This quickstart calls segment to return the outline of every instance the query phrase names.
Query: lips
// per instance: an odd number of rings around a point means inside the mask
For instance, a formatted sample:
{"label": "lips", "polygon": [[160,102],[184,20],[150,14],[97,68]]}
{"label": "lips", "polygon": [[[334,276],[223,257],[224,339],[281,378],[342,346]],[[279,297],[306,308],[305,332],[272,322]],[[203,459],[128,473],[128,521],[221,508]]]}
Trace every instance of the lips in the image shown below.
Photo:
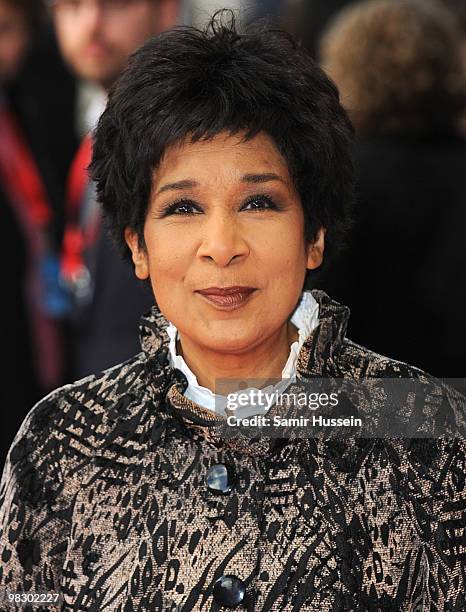
{"label": "lips", "polygon": [[231,310],[243,306],[250,298],[256,290],[256,288],[244,286],[233,286],[224,288],[216,287],[212,287],[196,291],[203,297],[203,298],[213,305],[222,309]]}
{"label": "lips", "polygon": [[98,42],[90,42],[84,49],[84,54],[91,57],[99,57],[107,54],[107,46]]}

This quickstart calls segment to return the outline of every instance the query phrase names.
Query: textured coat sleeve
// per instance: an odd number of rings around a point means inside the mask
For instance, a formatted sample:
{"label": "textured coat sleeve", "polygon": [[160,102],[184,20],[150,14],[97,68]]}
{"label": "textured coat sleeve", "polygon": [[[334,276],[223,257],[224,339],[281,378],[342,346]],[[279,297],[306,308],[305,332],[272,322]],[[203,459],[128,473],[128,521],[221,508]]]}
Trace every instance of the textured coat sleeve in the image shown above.
{"label": "textured coat sleeve", "polygon": [[436,388],[437,404],[438,410],[434,413],[443,435],[437,439],[437,443],[424,453],[424,465],[430,464],[432,469],[425,472],[429,473],[430,487],[426,488],[427,493],[426,508],[431,514],[430,544],[424,549],[423,574],[428,577],[425,586],[431,603],[429,610],[443,612],[463,612],[466,608],[466,400],[464,395],[449,387],[442,385]]}
{"label": "textured coat sleeve", "polygon": [[61,503],[64,481],[60,459],[63,448],[55,427],[59,417],[59,401],[60,389],[50,394],[33,407],[26,417],[12,444],[5,464],[0,487],[0,592],[56,592],[60,591],[61,571],[67,546],[67,535],[69,531],[69,521]]}
{"label": "textured coat sleeve", "polygon": [[433,536],[425,558],[426,568],[429,578],[428,589],[432,604],[431,610],[463,612],[466,608],[466,441],[461,438],[441,440],[442,452],[438,470],[434,479],[432,491],[433,511]]}

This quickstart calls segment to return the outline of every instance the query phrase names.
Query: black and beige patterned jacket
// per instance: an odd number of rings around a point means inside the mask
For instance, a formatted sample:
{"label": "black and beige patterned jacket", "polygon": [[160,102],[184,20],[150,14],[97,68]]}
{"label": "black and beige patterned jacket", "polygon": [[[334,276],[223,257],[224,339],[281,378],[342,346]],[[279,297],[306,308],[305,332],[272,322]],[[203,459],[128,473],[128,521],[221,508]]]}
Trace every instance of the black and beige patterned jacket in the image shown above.
{"label": "black and beige patterned jacket", "polygon": [[[123,364],[52,392],[31,410],[11,446],[0,487],[0,592],[61,592],[63,610],[95,611],[172,610],[220,610],[225,603],[240,610],[272,611],[466,611],[466,535],[465,442],[461,437],[423,440],[377,439],[328,443],[321,439],[263,440],[246,444],[217,435],[221,418],[184,398],[185,377],[168,365],[166,321],[155,308],[141,322],[142,352]],[[406,377],[420,380],[450,408],[450,418],[464,432],[464,404],[421,371],[373,353],[344,338],[349,311],[321,292],[312,292],[320,304],[319,323],[298,354],[297,372],[300,377]],[[220,463],[228,467],[231,489],[220,495],[208,487],[210,469]],[[425,403],[426,417],[434,404]]]}

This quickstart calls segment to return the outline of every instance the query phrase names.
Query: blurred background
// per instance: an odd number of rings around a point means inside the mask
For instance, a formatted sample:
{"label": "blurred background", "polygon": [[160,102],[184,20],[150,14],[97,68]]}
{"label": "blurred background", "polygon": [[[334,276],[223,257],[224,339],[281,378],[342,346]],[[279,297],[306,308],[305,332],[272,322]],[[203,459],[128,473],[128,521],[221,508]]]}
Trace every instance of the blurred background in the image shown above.
{"label": "blurred background", "polygon": [[352,310],[347,337],[377,352],[417,366],[440,378],[466,378],[466,140],[466,0],[249,0],[0,0],[0,209],[2,280],[2,326],[0,470],[16,432],[34,403],[55,388],[118,363],[139,352],[138,320],[154,301],[147,287],[136,281],[130,266],[120,260],[109,239],[86,171],[92,152],[90,133],[104,107],[108,90],[126,65],[128,56],[148,38],[178,23],[202,26],[217,8],[239,9],[243,23],[266,17],[295,35],[338,85],[342,101],[355,125],[354,155],[357,173],[357,196],[353,228],[344,251],[314,278],[314,284]]}

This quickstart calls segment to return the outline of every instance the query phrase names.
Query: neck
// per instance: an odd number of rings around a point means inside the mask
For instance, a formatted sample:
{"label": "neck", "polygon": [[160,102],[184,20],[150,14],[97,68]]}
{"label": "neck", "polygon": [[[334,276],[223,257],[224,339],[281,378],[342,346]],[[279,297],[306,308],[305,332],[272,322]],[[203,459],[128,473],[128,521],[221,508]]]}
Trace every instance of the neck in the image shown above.
{"label": "neck", "polygon": [[253,347],[249,351],[238,354],[226,354],[209,350],[202,346],[196,345],[180,335],[178,350],[191,370],[195,374],[199,384],[216,393],[216,381],[220,379],[224,380],[233,379],[281,379],[281,374],[289,355],[291,344],[298,339],[298,330],[289,320],[278,332],[258,345]]}

